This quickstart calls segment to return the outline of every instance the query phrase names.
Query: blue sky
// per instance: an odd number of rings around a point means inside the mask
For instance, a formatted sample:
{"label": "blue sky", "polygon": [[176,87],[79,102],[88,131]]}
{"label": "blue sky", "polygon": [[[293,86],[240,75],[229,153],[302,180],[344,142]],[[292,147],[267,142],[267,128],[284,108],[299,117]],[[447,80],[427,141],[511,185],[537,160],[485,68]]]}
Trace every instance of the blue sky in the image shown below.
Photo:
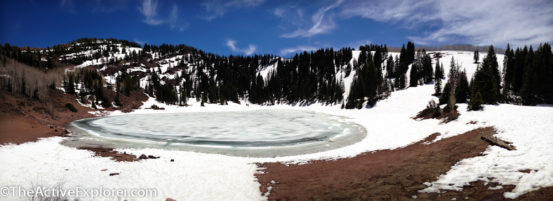
{"label": "blue sky", "polygon": [[356,48],[360,45],[370,43],[400,46],[410,40],[423,45],[463,44],[486,45],[492,44],[502,47],[509,43],[515,46],[535,44],[553,41],[553,1],[549,0],[520,1],[516,0],[474,0],[458,1],[436,0],[392,0],[386,1],[352,0],[291,1],[279,0],[208,0],[186,1],[158,0],[16,0],[11,1],[0,0],[0,42],[22,46],[45,47],[68,42],[81,37],[115,38],[150,44],[185,44],[217,54],[263,54],[267,53],[288,56],[295,52],[325,47],[339,48],[348,46]]}

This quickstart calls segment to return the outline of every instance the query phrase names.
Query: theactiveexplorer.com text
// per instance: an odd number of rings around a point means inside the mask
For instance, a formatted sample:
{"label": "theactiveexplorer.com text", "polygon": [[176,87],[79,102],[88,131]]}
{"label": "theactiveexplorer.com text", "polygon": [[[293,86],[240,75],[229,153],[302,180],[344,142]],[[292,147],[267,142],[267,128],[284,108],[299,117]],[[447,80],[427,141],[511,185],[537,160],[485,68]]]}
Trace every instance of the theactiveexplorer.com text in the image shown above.
{"label": "theactiveexplorer.com text", "polygon": [[0,188],[0,197],[25,198],[86,198],[94,200],[94,198],[153,198],[157,197],[158,193],[157,189],[153,188],[104,188],[106,187],[92,188],[76,187],[72,188],[44,187],[35,187],[27,188],[20,186],[4,186]]}

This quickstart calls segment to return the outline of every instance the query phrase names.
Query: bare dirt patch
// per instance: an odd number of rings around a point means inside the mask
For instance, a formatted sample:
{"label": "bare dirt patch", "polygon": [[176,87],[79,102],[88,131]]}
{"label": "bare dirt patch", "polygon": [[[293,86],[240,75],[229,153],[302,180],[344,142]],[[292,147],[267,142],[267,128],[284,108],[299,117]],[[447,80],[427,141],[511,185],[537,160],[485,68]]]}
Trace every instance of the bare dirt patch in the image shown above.
{"label": "bare dirt patch", "polygon": [[[64,126],[71,121],[84,118],[93,117],[88,112],[93,109],[83,107],[77,103],[75,95],[66,94],[57,90],[49,90],[45,101],[39,101],[17,94],[13,94],[6,91],[0,90],[0,144],[11,143],[19,144],[36,140],[43,137],[60,136],[66,134]],[[71,112],[65,105],[70,102],[78,112]]]}
{"label": "bare dirt patch", "polygon": [[[62,136],[68,132],[65,129],[65,125],[72,121],[80,119],[94,117],[88,112],[95,111],[102,111],[83,106],[77,102],[77,96],[70,94],[65,94],[61,91],[52,89],[48,90],[43,101],[32,99],[25,96],[0,89],[0,144],[12,143],[19,144],[27,142],[35,141],[39,138],[57,136]],[[111,111],[118,109],[124,112],[129,112],[140,107],[147,97],[142,90],[131,91],[129,96],[121,95],[122,107],[116,108],[111,107],[106,110]],[[73,112],[65,106],[69,102],[77,111]],[[113,93],[105,93],[109,96],[113,96]]]}
{"label": "bare dirt patch", "polygon": [[[125,152],[120,152],[116,151],[112,148],[98,147],[80,147],[77,149],[81,149],[91,151],[95,153],[95,156],[102,157],[110,158],[111,159],[118,162],[132,162],[141,160],[152,159],[158,159],[161,157],[157,156],[149,155],[141,154],[141,155],[137,157],[136,155],[127,153]],[[172,160],[174,160],[170,162],[172,162],[175,160],[171,159]]]}
{"label": "bare dirt patch", "polygon": [[[429,144],[425,143],[433,140],[438,134],[433,134],[426,139],[403,148],[364,153],[355,157],[328,161],[324,160],[313,161],[303,165],[287,165],[280,163],[268,163],[258,164],[260,168],[264,169],[264,173],[256,175],[260,183],[262,193],[266,193],[271,185],[269,200],[414,200],[450,200],[454,198],[458,200],[504,200],[503,193],[511,190],[514,186],[504,186],[493,190],[488,187],[496,187],[497,184],[490,184],[486,185],[482,182],[475,182],[465,187],[463,191],[448,191],[444,193],[419,193],[418,191],[427,187],[422,183],[435,181],[438,176],[447,172],[454,164],[463,159],[480,155],[489,145],[481,140],[481,136],[490,137],[497,132],[491,127],[486,127],[473,130],[458,136],[448,138]],[[544,194],[536,194],[537,198],[552,194],[548,192]]]}
{"label": "bare dirt patch", "polygon": [[82,147],[78,148],[81,149],[91,151],[95,153],[95,156],[102,157],[107,157],[119,162],[131,162],[141,160],[135,155],[126,153],[126,152],[120,153],[122,152],[118,152],[111,148],[95,147]]}

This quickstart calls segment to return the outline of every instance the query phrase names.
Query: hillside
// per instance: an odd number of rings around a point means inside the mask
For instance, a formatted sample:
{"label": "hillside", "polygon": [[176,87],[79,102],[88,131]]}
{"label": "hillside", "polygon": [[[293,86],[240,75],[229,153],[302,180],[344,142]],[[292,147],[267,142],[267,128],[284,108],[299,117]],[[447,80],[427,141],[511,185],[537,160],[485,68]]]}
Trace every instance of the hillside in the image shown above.
{"label": "hillside", "polygon": [[[481,53],[477,63],[474,62],[474,52],[458,51],[415,51],[413,43],[401,52],[388,52],[386,46],[368,45],[356,50],[349,48],[337,50],[325,49],[297,54],[291,58],[283,58],[271,55],[235,56],[221,56],[209,53],[184,45],[170,45],[164,44],[157,46],[146,44],[142,47],[135,43],[123,40],[90,38],[77,40],[70,43],[43,49],[21,49],[7,45],[2,47],[2,54],[26,64],[45,70],[65,68],[62,81],[57,80],[54,85],[68,93],[75,93],[79,98],[81,103],[90,107],[120,107],[121,94],[128,96],[131,91],[142,89],[150,96],[163,103],[184,106],[195,102],[225,105],[229,103],[270,105],[277,104],[299,104],[303,105],[316,103],[336,105],[347,108],[369,107],[378,101],[389,96],[390,92],[409,87],[436,82],[435,67],[438,61],[443,69],[442,79],[449,77],[452,58],[460,71],[464,71],[470,81],[487,54]],[[551,102],[549,92],[544,91],[539,100],[525,101],[531,104]],[[502,75],[506,72],[503,68],[504,55],[496,54],[497,69]],[[99,87],[112,91],[114,95],[103,95]],[[514,95],[506,96],[505,101],[521,99]],[[418,65],[416,74],[412,75],[413,64]],[[3,86],[9,85],[10,79],[4,79]],[[448,80],[442,80],[441,89]],[[502,81],[508,77],[498,75]],[[536,83],[543,86],[549,83]],[[355,87],[354,93],[349,92]]]}
{"label": "hillside", "polygon": [[[212,54],[184,45],[140,45],[123,40],[105,39],[80,39],[71,43],[43,49],[22,49],[4,45],[0,50],[1,143],[0,156],[5,164],[0,169],[1,185],[19,185],[29,189],[35,185],[96,188],[157,188],[159,199],[173,198],[179,200],[211,200],[223,197],[229,200],[308,199],[420,199],[445,200],[470,198],[479,199],[542,199],[551,196],[552,177],[551,152],[552,108],[545,104],[551,103],[551,81],[548,76],[553,70],[551,47],[546,43],[535,50],[506,48],[506,54],[495,54],[492,47],[475,61],[474,52],[460,51],[416,51],[412,42],[398,52],[388,52],[387,46],[367,45],[359,48],[327,49],[300,53],[290,58],[267,55],[239,56],[223,56]],[[257,111],[274,110],[306,111],[339,116],[362,126],[366,131],[366,137],[354,144],[322,152],[289,156],[265,157],[241,157],[148,147],[81,149],[69,145],[74,136],[64,131],[68,122],[88,117],[129,115],[206,112]],[[510,142],[515,150],[492,146],[479,138],[492,136]],[[441,114],[434,118],[416,117],[425,107]],[[171,127],[180,120],[175,119],[157,124]],[[116,158],[123,155],[137,160],[118,162]],[[141,160],[135,157],[143,155],[154,160]],[[205,120],[196,124],[223,123]],[[452,111],[450,105],[452,100],[456,101]],[[428,102],[439,102],[435,107]]]}

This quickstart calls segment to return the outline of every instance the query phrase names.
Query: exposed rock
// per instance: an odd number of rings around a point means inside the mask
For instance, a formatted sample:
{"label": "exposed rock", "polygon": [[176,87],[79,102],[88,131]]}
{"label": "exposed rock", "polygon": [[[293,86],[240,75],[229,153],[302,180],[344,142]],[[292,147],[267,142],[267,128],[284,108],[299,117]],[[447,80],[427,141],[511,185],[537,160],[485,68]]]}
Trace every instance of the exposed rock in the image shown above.
{"label": "exposed rock", "polygon": [[157,159],[161,157],[158,156],[148,155],[148,159]]}
{"label": "exposed rock", "polygon": [[175,201],[177,200],[170,198],[168,198],[164,201]]}
{"label": "exposed rock", "polygon": [[145,159],[149,158],[146,156],[147,155],[141,154],[138,159],[140,160]]}
{"label": "exposed rock", "polygon": [[174,162],[174,159],[170,159],[170,162]]}
{"label": "exposed rock", "polygon": [[109,176],[115,176],[121,174],[119,173],[110,173]]}

